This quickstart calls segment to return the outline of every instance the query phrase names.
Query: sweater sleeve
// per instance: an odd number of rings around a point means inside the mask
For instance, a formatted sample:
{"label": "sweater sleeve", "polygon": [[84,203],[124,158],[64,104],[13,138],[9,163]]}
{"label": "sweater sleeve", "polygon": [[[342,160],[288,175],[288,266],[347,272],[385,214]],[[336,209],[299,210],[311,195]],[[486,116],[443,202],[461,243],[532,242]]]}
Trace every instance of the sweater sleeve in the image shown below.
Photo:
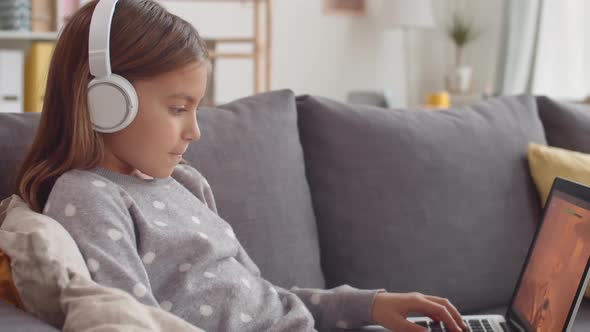
{"label": "sweater sleeve", "polygon": [[153,296],[146,270],[138,253],[133,220],[128,210],[129,199],[120,191],[118,186],[91,174],[85,174],[80,171],[71,171],[58,178],[48,198],[45,208],[44,214],[58,221],[70,234],[77,244],[84,258],[93,280],[100,284],[121,289],[131,294],[142,303],[156,307],[160,307]]}
{"label": "sweater sleeve", "polygon": [[[304,288],[293,287],[289,291],[276,285],[274,286],[279,296],[288,298],[287,294],[295,294],[304,304],[313,316],[315,323],[315,327],[320,330],[336,328],[356,328],[374,324],[372,321],[372,312],[374,300],[377,293],[386,291],[385,289],[365,290],[352,287],[348,285],[344,285],[334,288],[326,290],[322,289]],[[261,272],[257,266],[240,244],[236,259],[255,276],[261,277]]]}
{"label": "sweater sleeve", "polygon": [[[302,288],[294,287],[289,290],[274,285],[280,297],[289,293],[294,293],[305,305],[312,315],[315,321],[316,328],[320,330],[335,328],[355,328],[375,324],[372,322],[373,302],[377,293],[386,291],[383,289],[368,290],[355,288],[348,285],[344,285],[334,288],[326,290],[313,288]],[[236,259],[254,275],[260,277],[260,270],[248,255],[241,244]]]}
{"label": "sweater sleeve", "polygon": [[[348,285],[343,285],[329,290],[319,289],[293,287],[290,291],[277,286],[275,287],[280,295],[284,295],[288,293],[294,293],[305,305],[314,317],[315,323],[317,329],[345,328],[356,328],[373,324],[372,319],[372,311],[375,295],[380,292],[384,292],[384,289],[368,290],[363,290],[352,287]],[[241,245],[236,259],[253,274],[257,276],[261,275],[259,269]]]}
{"label": "sweater sleeve", "polygon": [[384,289],[370,290],[358,289],[347,285],[343,285],[338,287],[326,290],[322,289],[299,288],[293,287],[290,291],[295,294],[301,299],[312,314],[316,323],[316,328],[321,330],[325,329],[340,328],[344,329],[353,328],[357,328],[368,325],[372,325],[372,310],[375,297],[379,292],[384,292]]}

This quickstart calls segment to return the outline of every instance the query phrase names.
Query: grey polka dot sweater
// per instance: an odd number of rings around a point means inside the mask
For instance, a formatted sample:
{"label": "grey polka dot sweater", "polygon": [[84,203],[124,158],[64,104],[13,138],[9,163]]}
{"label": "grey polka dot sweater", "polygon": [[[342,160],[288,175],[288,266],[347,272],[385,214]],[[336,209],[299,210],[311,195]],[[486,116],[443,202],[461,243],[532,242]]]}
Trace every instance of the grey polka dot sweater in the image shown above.
{"label": "grey polka dot sweater", "polygon": [[273,285],[261,277],[260,271],[241,246],[229,224],[218,216],[210,187],[198,171],[187,165],[178,165],[170,178],[147,180],[98,168],[91,170],[71,170],[58,178],[49,196],[44,213],[60,222],[76,241],[94,280],[101,284],[125,290],[143,303],[166,310],[207,331],[312,331],[316,329],[357,327],[370,324],[371,310],[374,297],[379,290],[359,290],[346,285],[329,290],[307,289],[285,289]]}

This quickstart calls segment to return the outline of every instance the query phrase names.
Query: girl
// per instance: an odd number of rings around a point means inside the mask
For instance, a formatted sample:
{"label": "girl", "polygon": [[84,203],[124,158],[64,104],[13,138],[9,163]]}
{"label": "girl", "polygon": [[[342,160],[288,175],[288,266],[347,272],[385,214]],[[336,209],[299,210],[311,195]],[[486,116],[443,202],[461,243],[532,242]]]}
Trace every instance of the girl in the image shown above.
{"label": "girl", "polygon": [[95,131],[89,109],[89,83],[92,78],[89,63],[89,27],[97,1],[90,2],[75,13],[60,35],[50,66],[43,110],[35,139],[18,175],[18,192],[33,210],[44,213],[60,222],[76,241],[94,280],[105,285],[126,290],[143,303],[166,310],[207,331],[311,331],[317,328],[347,328],[376,323],[397,331],[421,331],[421,327],[405,320],[410,312],[423,313],[458,331],[466,328],[458,312],[446,299],[414,293],[408,294],[387,293],[381,290],[361,290],[346,286],[328,290],[300,289],[289,291],[273,285],[263,278],[236,238],[229,224],[218,216],[211,189],[197,170],[180,162],[190,143],[199,139],[200,133],[196,117],[198,104],[205,94],[209,65],[205,43],[191,25],[150,0],[120,0],[116,5],[110,31],[111,71],[129,80],[137,93],[139,108],[137,115],[128,126],[116,132],[106,133]]}

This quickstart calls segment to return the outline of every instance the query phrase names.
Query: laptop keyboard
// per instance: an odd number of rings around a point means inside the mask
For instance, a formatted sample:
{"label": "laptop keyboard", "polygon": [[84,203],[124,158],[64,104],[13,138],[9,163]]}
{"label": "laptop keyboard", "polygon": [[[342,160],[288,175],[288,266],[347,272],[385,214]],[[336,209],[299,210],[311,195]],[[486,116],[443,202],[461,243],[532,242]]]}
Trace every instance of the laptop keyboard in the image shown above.
{"label": "laptop keyboard", "polygon": [[[490,323],[487,319],[473,319],[469,320],[464,321],[469,328],[468,332],[494,332]],[[452,332],[455,330],[446,329],[443,323],[431,321],[417,321],[416,324],[425,327],[429,329],[429,331],[436,332]]]}

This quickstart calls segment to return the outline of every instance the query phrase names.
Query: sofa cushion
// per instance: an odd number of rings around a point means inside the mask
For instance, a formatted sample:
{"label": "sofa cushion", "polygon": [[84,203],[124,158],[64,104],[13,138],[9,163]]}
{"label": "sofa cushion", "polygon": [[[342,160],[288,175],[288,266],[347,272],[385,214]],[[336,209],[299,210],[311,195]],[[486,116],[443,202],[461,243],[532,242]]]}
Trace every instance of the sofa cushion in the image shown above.
{"label": "sofa cushion", "polygon": [[15,177],[18,169],[25,155],[27,149],[31,143],[34,137],[35,131],[39,121],[40,113],[0,113],[0,200],[4,199],[15,192]]}
{"label": "sofa cushion", "polygon": [[199,110],[198,119],[202,133],[200,141],[192,143],[184,158],[203,174],[211,186],[220,216],[232,224],[239,239],[250,256],[261,270],[263,277],[280,286],[323,287],[324,281],[320,266],[316,224],[306,176],[302,150],[297,129],[297,116],[293,92],[283,90],[251,96],[214,108],[203,108]]}
{"label": "sofa cushion", "polygon": [[590,153],[590,105],[582,104],[578,104],[567,102],[557,101],[545,96],[539,96],[537,99],[539,114],[545,129],[547,141],[549,145],[565,149],[586,153]]}
{"label": "sofa cushion", "polygon": [[439,111],[411,110],[391,110],[367,106],[349,105],[319,97],[303,96],[297,98],[301,139],[305,155],[306,168],[315,210],[321,246],[321,258],[327,288],[346,283],[361,288],[384,288],[396,292],[416,291],[449,298],[461,311],[471,311],[508,303],[541,213],[539,200],[528,171],[527,158],[527,143],[532,142],[545,143],[543,128],[539,119],[534,98],[530,96],[505,97],[487,100],[467,108]]}
{"label": "sofa cushion", "polygon": [[33,316],[21,310],[10,304],[0,301],[0,331],[5,332],[59,332],[59,330],[39,320]]}

